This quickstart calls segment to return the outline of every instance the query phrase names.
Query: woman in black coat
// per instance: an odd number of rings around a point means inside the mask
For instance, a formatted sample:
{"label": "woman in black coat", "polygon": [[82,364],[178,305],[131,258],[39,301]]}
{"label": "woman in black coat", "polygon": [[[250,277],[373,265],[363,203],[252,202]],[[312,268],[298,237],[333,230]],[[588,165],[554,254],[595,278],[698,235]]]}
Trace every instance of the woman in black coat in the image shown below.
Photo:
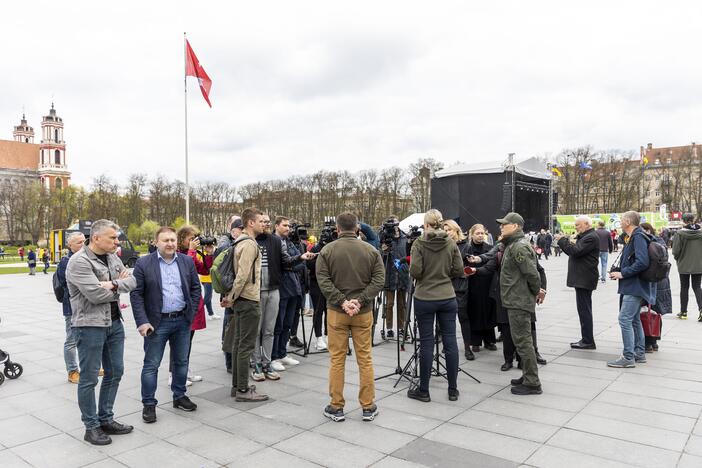
{"label": "woman in black coat", "polygon": [[[469,285],[469,277],[457,278],[452,279],[452,284],[455,292],[458,305],[458,317],[464,344],[464,351],[466,359],[470,360],[474,360],[474,355],[470,348],[471,336],[471,331],[467,305]],[[465,235],[458,224],[452,220],[444,221],[443,229],[447,232],[448,236],[456,242],[465,265],[468,254],[468,244]]]}
{"label": "woman in black coat", "polygon": [[[472,275],[469,280],[467,307],[471,331],[471,348],[473,352],[480,352],[480,346],[484,344],[485,348],[492,351],[497,350],[494,329],[496,323],[495,310],[495,302],[490,296],[490,288],[492,281],[492,277],[488,275]],[[485,229],[483,225],[477,224],[472,226],[469,232],[469,241],[466,251],[467,255],[476,257],[489,252],[492,248],[485,240]]]}
{"label": "woman in black coat", "polygon": [[[672,313],[672,297],[669,277],[668,276],[657,283],[656,303],[651,305],[651,309],[661,315]],[[652,237],[654,242],[657,242],[667,248],[666,242],[660,237],[656,236],[654,227],[649,223],[642,223],[641,228]],[[661,337],[655,337],[645,336],[645,352],[651,353],[660,349],[657,342]],[[662,327],[662,319],[661,321],[661,329]]]}

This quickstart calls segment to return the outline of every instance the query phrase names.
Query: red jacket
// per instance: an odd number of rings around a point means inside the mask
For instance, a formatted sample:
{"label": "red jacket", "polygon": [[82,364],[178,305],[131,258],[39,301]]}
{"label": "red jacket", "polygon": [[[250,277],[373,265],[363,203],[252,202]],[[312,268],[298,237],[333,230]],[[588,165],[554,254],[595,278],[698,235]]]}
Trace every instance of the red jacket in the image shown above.
{"label": "red jacket", "polygon": [[[200,330],[206,328],[206,320],[204,302],[203,298],[201,296],[198,309],[193,319],[191,327],[191,331]],[[179,250],[179,252],[190,256],[193,260],[198,274],[203,274],[205,266],[197,254],[195,250]],[[206,274],[209,273],[209,268]]]}

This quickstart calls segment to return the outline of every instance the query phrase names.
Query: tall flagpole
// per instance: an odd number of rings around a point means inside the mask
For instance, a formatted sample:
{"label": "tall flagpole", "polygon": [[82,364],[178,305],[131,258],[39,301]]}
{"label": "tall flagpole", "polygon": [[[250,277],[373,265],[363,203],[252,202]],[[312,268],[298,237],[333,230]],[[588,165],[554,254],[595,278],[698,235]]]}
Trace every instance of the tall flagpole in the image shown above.
{"label": "tall flagpole", "polygon": [[188,149],[188,135],[187,90],[187,41],[186,34],[184,31],[184,98],[185,120],[185,163],[185,207],[186,211],[185,216],[186,224],[190,224],[189,187]]}

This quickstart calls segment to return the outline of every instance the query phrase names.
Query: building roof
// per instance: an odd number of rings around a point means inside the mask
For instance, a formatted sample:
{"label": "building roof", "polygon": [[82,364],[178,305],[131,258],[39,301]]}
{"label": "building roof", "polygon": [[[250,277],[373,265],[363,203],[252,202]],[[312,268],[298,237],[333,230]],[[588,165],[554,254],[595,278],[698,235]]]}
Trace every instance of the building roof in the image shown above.
{"label": "building roof", "polygon": [[[480,174],[503,173],[508,169],[508,164],[506,160],[501,161],[495,161],[471,163],[461,163],[436,172],[435,177],[440,178],[456,175],[473,174]],[[515,161],[515,169],[517,173],[530,177],[542,179],[551,179],[551,173],[544,162],[535,157]]]}
{"label": "building roof", "polygon": [[0,168],[15,169],[22,169],[35,171],[39,168],[40,145],[6,140],[0,140]]}

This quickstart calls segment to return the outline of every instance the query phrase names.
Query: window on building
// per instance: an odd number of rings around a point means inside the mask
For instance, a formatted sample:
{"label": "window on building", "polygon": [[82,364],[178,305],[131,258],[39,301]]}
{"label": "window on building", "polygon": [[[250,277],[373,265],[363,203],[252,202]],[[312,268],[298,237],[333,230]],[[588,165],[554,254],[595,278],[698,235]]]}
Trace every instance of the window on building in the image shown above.
{"label": "window on building", "polygon": [[56,165],[60,165],[61,163],[61,154],[59,150],[55,150],[55,163]]}
{"label": "window on building", "polygon": [[655,191],[655,196],[660,196],[660,191]]}
{"label": "window on building", "polygon": [[61,178],[57,178],[55,182],[55,185],[56,189],[62,189],[62,180]]}
{"label": "window on building", "polygon": [[58,129],[55,129],[54,132],[54,137],[55,137],[54,139],[57,143],[59,140],[59,134]]}

